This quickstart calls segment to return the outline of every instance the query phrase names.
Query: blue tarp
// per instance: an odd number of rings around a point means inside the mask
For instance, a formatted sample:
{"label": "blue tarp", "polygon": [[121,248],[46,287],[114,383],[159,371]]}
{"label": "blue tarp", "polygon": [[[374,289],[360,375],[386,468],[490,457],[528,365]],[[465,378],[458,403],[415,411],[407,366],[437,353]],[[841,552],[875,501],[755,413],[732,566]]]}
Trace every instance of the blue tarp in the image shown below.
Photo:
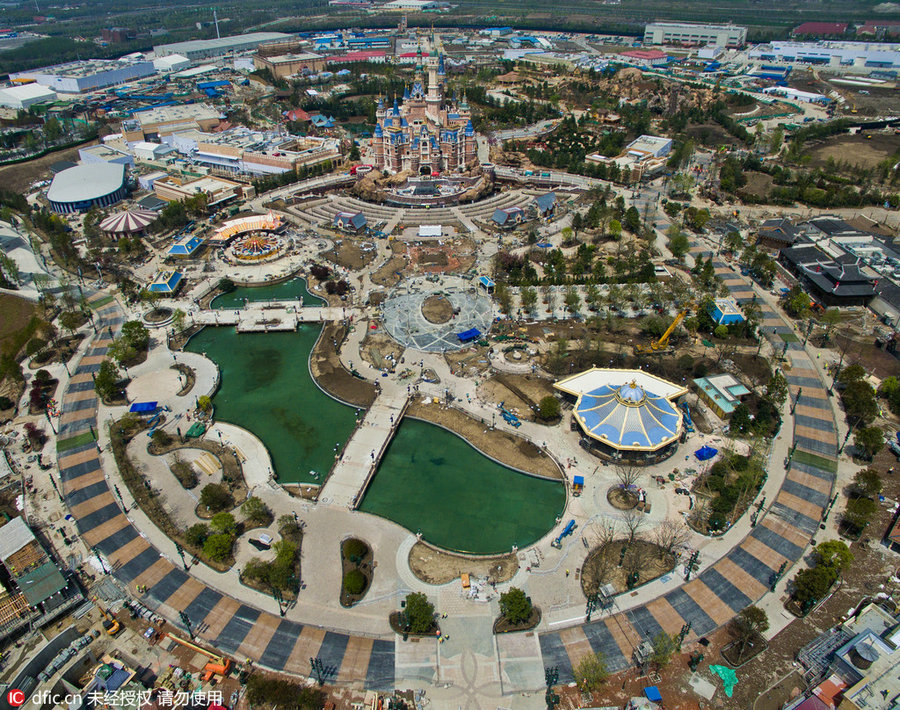
{"label": "blue tarp", "polygon": [[714,457],[718,452],[718,450],[712,447],[705,445],[696,451],[695,454],[696,458],[701,461],[705,461]]}
{"label": "blue tarp", "polygon": [[662,702],[662,697],[659,690],[657,686],[650,686],[644,688],[644,692],[645,696],[649,701],[658,703]]}
{"label": "blue tarp", "polygon": [[460,342],[468,342],[476,340],[481,336],[481,331],[475,328],[473,328],[459,333],[457,336]]}
{"label": "blue tarp", "polygon": [[159,402],[153,401],[151,402],[136,402],[131,405],[129,411],[131,413],[147,413],[156,411]]}
{"label": "blue tarp", "polygon": [[583,486],[584,484],[584,480],[583,476],[577,476],[577,475],[573,477],[573,481],[574,485],[578,485]]}

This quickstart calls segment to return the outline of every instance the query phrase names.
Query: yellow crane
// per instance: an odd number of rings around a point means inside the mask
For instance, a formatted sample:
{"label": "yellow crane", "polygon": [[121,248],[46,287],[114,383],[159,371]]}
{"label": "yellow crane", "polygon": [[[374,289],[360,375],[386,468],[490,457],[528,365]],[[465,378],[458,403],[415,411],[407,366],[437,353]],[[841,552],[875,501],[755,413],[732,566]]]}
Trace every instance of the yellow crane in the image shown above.
{"label": "yellow crane", "polygon": [[651,342],[648,346],[636,344],[634,349],[636,354],[659,354],[666,351],[669,338],[676,328],[682,321],[688,312],[689,308],[685,307],[675,318],[667,329],[658,340]]}

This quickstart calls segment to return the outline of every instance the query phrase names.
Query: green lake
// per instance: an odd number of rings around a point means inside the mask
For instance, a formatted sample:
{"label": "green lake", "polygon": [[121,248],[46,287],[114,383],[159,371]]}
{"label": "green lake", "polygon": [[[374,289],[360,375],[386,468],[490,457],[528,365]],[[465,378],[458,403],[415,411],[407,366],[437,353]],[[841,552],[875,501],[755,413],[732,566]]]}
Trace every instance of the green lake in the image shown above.
{"label": "green lake", "polygon": [[252,302],[275,300],[296,300],[298,296],[303,298],[303,305],[324,305],[324,300],[317,296],[309,293],[306,286],[306,281],[301,278],[295,278],[276,284],[272,284],[253,287],[244,287],[236,288],[233,292],[217,296],[210,305],[217,309],[229,309],[240,308],[245,305],[245,300]]}
{"label": "green lake", "polygon": [[415,532],[420,530],[425,541],[447,549],[478,554],[509,552],[513,544],[523,547],[535,541],[548,532],[564,509],[566,497],[563,482],[541,479],[516,472],[484,456],[461,438],[439,427],[417,420],[404,420],[401,425],[366,493],[360,509],[392,520]]}

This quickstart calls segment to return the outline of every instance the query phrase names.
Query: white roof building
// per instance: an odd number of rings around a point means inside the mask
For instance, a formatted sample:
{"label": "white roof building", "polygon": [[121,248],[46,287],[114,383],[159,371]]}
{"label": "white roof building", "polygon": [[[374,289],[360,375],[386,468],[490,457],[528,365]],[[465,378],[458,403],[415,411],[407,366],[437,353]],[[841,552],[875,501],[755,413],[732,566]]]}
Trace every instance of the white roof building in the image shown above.
{"label": "white roof building", "polygon": [[157,71],[161,73],[165,73],[187,69],[191,64],[190,60],[182,55],[178,54],[171,54],[163,57],[159,57],[153,60],[153,64]]}
{"label": "white roof building", "polygon": [[13,86],[8,88],[0,89],[0,106],[18,109],[26,109],[30,106],[37,104],[53,102],[57,99],[57,94],[53,90],[35,83]]}
{"label": "white roof building", "polygon": [[250,50],[255,48],[264,43],[291,39],[293,35],[277,32],[257,32],[240,35],[230,36],[206,40],[194,40],[155,46],[154,51],[157,57],[176,54],[181,55],[191,60],[222,56],[231,52]]}

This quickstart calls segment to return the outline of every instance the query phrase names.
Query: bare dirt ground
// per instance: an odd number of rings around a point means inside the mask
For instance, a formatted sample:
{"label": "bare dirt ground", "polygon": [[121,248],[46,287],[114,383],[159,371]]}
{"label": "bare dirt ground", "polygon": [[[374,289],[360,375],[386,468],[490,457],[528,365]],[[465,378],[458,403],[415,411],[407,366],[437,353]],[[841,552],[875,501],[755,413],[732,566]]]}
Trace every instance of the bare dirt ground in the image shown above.
{"label": "bare dirt ground", "polygon": [[360,407],[368,407],[375,399],[375,389],[373,384],[354,376],[344,368],[333,345],[334,339],[340,344],[346,336],[346,327],[336,323],[330,323],[324,326],[322,333],[311,354],[310,367],[312,374],[318,384],[327,392],[341,400]]}
{"label": "bare dirt ground", "polygon": [[766,173],[750,172],[745,173],[748,182],[740,189],[740,193],[756,196],[762,198],[766,197],[774,184],[774,179]]}
{"label": "bare dirt ground", "polygon": [[824,166],[828,159],[832,158],[838,162],[845,162],[867,168],[874,167],[900,150],[900,135],[871,131],[860,132],[860,134],[836,136],[810,150],[811,161],[810,165],[814,167]]}
{"label": "bare dirt ground", "polygon": [[387,356],[392,355],[396,361],[403,350],[401,346],[383,331],[372,331],[370,330],[363,341],[361,349],[361,354],[364,360],[365,360],[377,368],[391,367],[390,361]]}
{"label": "bare dirt ground", "polygon": [[900,368],[900,361],[891,354],[874,346],[874,337],[869,337],[863,340],[863,336],[849,338],[842,334],[834,336],[835,344],[839,351],[844,350],[845,354],[844,365],[859,363],[869,372],[880,379],[896,374]]}
{"label": "bare dirt ground", "polygon": [[0,168],[0,182],[5,188],[15,192],[27,193],[32,183],[39,180],[49,179],[50,175],[49,169],[52,164],[62,161],[78,162],[78,149],[97,144],[99,140],[93,140],[65,150],[54,152],[33,160]]}
{"label": "bare dirt ground", "polygon": [[449,553],[435,548],[423,542],[417,542],[410,550],[408,560],[411,570],[421,580],[429,584],[442,585],[459,578],[461,574],[466,573],[478,577],[486,577],[495,582],[500,583],[510,580],[519,569],[517,556],[513,554],[487,557],[473,557]]}
{"label": "bare dirt ground", "polygon": [[407,415],[443,426],[464,438],[477,449],[505,465],[533,474],[554,479],[563,479],[563,474],[556,462],[531,442],[508,433],[489,429],[490,422],[481,422],[468,416],[459,410],[435,404],[424,405],[417,401],[408,408]]}
{"label": "bare dirt ground", "polygon": [[361,248],[362,242],[349,240],[345,238],[338,245],[337,242],[332,249],[323,253],[323,257],[335,264],[353,270],[359,270],[371,263],[374,259],[376,252],[374,248],[366,249]]}
{"label": "bare dirt ground", "polygon": [[426,297],[422,304],[422,313],[426,320],[432,323],[439,324],[445,323],[449,321],[453,314],[453,306],[445,296],[437,294]]}
{"label": "bare dirt ground", "polygon": [[374,272],[371,276],[371,280],[373,284],[390,287],[398,283],[402,277],[402,274],[408,265],[408,260],[405,254],[406,250],[405,245],[395,242],[391,244],[393,256],[383,265]]}
{"label": "bare dirt ground", "polygon": [[675,556],[665,554],[663,549],[647,541],[637,540],[628,546],[624,566],[618,565],[625,540],[618,540],[590,551],[582,567],[581,574],[582,591],[593,594],[602,584],[612,584],[618,594],[628,591],[626,580],[629,570],[629,555],[635,555],[640,564],[638,585],[642,585],[671,571],[675,565]]}
{"label": "bare dirt ground", "polygon": [[462,272],[466,271],[474,265],[476,248],[472,240],[464,238],[457,238],[443,244],[431,243],[420,245],[410,245],[407,252],[411,263],[415,265],[416,270],[431,273],[439,273]]}
{"label": "bare dirt ground", "polygon": [[458,351],[445,353],[445,359],[454,374],[475,377],[485,372],[490,366],[487,355],[487,348],[484,346],[477,346]]}
{"label": "bare dirt ground", "polygon": [[34,303],[10,294],[0,294],[0,313],[4,314],[0,322],[0,350],[5,349],[10,338],[21,330],[29,321],[35,310]]}
{"label": "bare dirt ground", "polygon": [[522,375],[502,373],[492,377],[480,385],[479,392],[483,399],[494,402],[503,403],[505,407],[521,418],[530,421],[535,421],[535,410],[542,398],[553,394],[552,382],[534,375]]}

